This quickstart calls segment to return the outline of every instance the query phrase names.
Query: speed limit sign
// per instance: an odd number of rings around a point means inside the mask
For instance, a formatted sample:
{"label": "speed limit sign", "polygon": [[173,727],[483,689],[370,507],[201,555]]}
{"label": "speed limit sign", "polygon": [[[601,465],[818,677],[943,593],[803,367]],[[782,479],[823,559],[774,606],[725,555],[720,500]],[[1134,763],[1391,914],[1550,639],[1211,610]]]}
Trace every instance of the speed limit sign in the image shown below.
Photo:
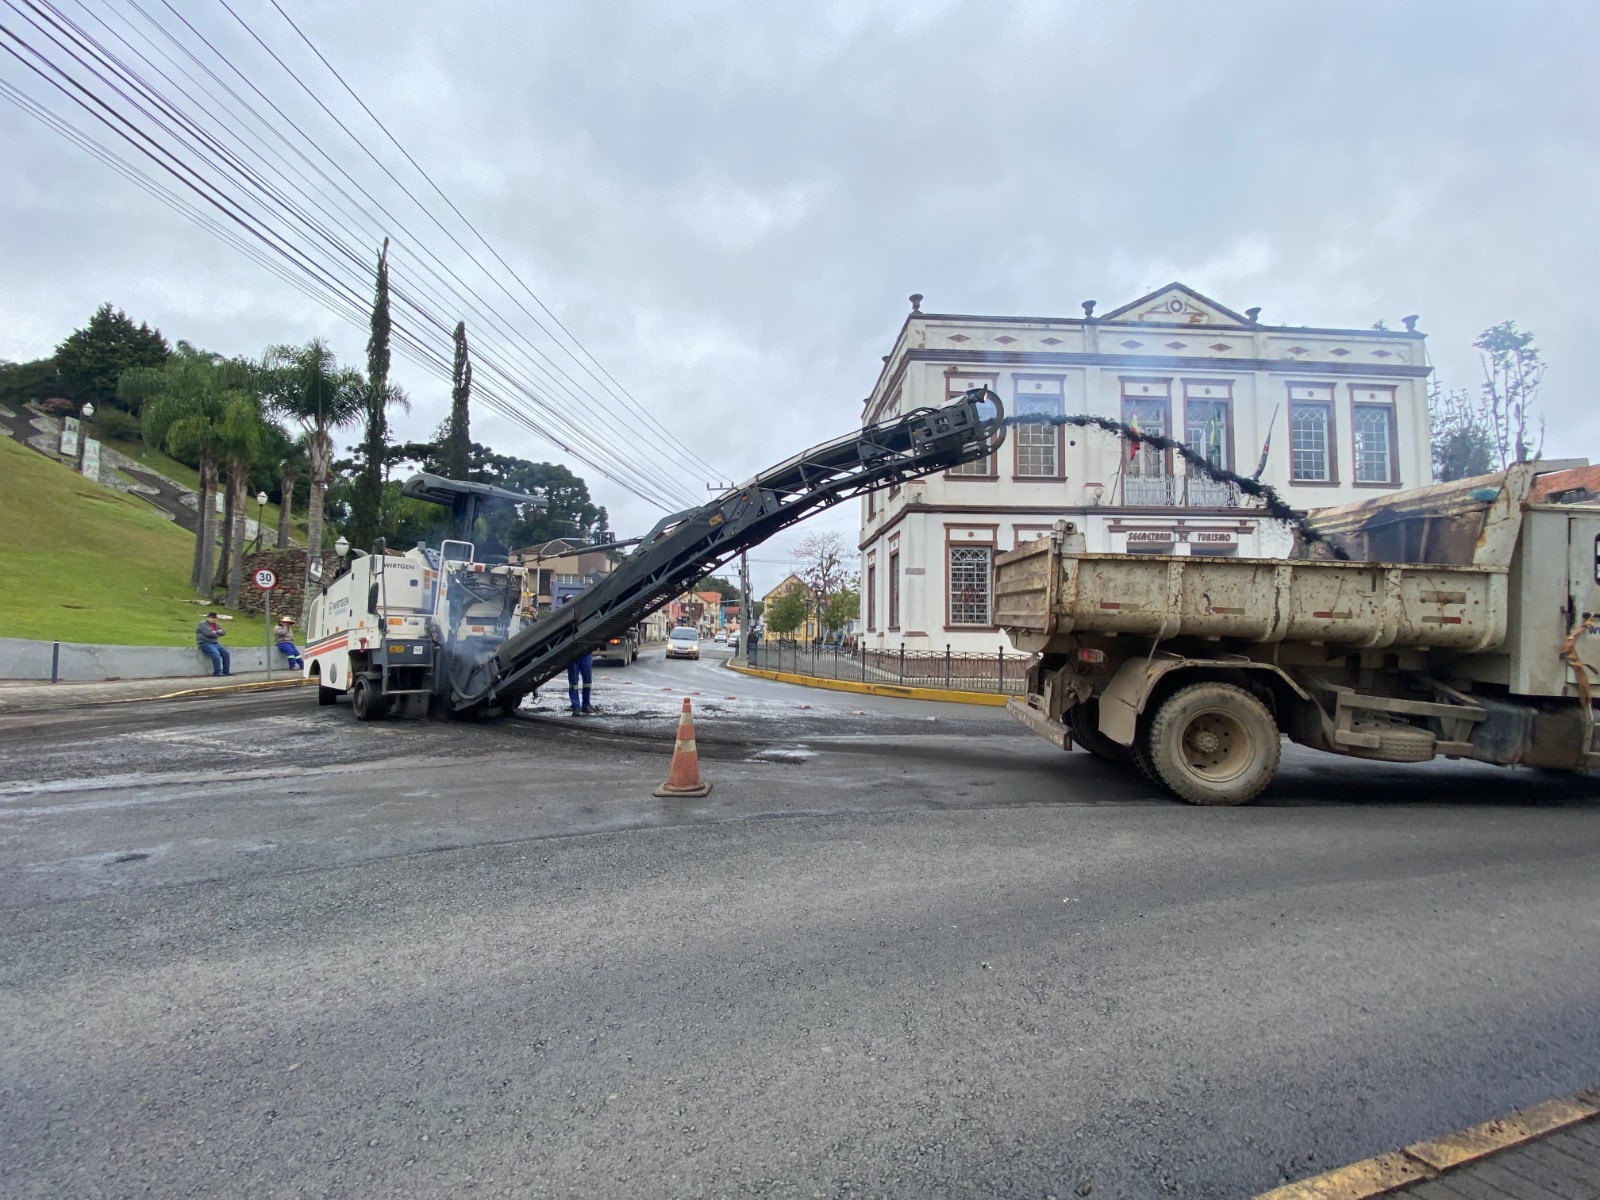
{"label": "speed limit sign", "polygon": [[261,591],[269,591],[276,587],[277,577],[272,570],[263,568],[254,573],[254,583]]}

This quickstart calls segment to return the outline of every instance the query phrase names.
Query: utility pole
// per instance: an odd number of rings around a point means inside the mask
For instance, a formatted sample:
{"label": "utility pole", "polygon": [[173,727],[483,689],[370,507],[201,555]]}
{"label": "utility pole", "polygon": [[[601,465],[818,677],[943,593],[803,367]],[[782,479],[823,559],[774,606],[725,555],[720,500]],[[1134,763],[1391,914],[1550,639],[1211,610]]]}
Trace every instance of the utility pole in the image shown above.
{"label": "utility pole", "polygon": [[740,551],[740,630],[739,655],[748,664],[749,658],[750,632],[753,626],[750,592],[747,551]]}
{"label": "utility pole", "polygon": [[[741,551],[739,561],[740,611],[739,646],[737,657],[749,663],[749,650],[750,632],[755,621],[752,614],[747,551]],[[706,491],[718,493],[729,491],[738,485],[718,481],[706,484]]]}

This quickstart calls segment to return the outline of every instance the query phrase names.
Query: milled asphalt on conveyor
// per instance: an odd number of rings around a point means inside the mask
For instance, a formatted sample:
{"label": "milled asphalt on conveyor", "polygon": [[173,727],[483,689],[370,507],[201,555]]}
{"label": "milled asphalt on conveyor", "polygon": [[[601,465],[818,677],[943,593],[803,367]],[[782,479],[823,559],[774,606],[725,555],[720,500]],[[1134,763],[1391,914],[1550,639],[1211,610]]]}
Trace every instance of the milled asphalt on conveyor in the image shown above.
{"label": "milled asphalt on conveyor", "polygon": [[0,719],[0,1195],[657,1196],[1239,1196],[1592,1084],[1600,1075],[1600,811],[1594,784],[1455,763],[1401,768],[1294,751],[1262,805],[1209,811],[1168,802],[1130,770],[1059,752],[992,710],[879,701],[741,679],[701,722],[709,798],[655,801],[682,690],[709,709],[713,666],[703,661],[597,672],[600,697],[651,688],[588,721],[552,714],[476,725],[357,722],[301,693],[271,693]]}

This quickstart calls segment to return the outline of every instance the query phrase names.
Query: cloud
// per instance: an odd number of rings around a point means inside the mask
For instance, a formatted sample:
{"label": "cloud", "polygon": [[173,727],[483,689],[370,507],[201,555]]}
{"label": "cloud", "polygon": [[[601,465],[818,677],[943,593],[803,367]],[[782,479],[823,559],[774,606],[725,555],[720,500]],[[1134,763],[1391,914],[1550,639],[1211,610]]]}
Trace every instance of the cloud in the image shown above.
{"label": "cloud", "polygon": [[[1073,315],[1091,297],[1106,310],[1175,277],[1238,309],[1259,304],[1270,322],[1363,326],[1419,312],[1441,375],[1455,386],[1476,386],[1472,337],[1503,318],[1535,330],[1551,364],[1546,389],[1551,453],[1600,455],[1600,413],[1587,387],[1600,368],[1589,298],[1600,239],[1591,211],[1600,179],[1599,82],[1587,59],[1600,31],[1600,8],[1581,0],[1518,8],[1482,3],[1274,5],[892,3],[752,6],[612,0],[569,6],[499,2],[449,8],[397,1],[285,7],[523,278],[645,407],[731,480],[852,426],[914,291],[934,310]],[[328,334],[343,357],[360,362],[365,339],[7,106],[0,106],[0,357],[41,354],[106,298],[176,335],[231,353]],[[219,15],[191,16],[329,146],[417,235],[397,235],[396,280],[407,279],[414,240],[435,244],[478,286],[484,278]],[[240,11],[322,90],[372,152],[399,159],[260,0]],[[402,362],[396,370],[417,404],[405,432],[428,433],[445,411],[445,385]],[[605,481],[590,480],[623,529],[645,524],[656,511]],[[507,451],[545,458],[550,447],[485,413],[480,427]],[[509,298],[484,285],[483,295],[529,346],[540,338]]]}

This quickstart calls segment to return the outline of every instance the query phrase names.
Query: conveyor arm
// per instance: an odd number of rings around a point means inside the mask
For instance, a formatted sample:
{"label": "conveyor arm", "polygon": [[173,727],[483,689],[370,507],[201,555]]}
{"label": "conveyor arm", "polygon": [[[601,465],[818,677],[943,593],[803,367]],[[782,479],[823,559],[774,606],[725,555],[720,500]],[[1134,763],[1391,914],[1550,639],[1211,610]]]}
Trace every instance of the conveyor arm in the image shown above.
{"label": "conveyor arm", "polygon": [[452,708],[460,711],[513,703],[562,671],[570,662],[631,627],[727,560],[822,508],[866,492],[989,456],[1004,439],[1003,412],[997,395],[978,387],[944,408],[919,410],[817,446],[767,470],[701,507],[668,516],[658,523],[616,570],[560,608],[534,621],[480,662],[457,658],[449,663]]}

